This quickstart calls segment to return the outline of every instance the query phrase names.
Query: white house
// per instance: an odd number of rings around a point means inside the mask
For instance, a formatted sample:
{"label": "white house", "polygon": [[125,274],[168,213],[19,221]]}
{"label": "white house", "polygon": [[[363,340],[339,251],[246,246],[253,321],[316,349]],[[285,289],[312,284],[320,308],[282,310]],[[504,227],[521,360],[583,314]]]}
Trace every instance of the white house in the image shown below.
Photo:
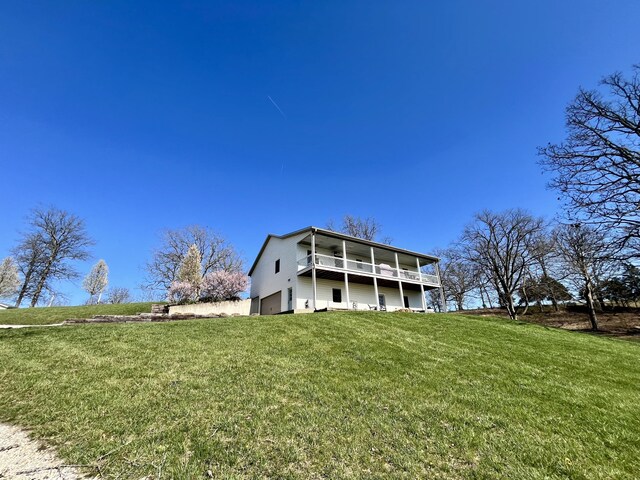
{"label": "white house", "polygon": [[[438,266],[438,258],[386,245],[315,227],[308,227],[285,235],[268,235],[249,272],[251,279],[251,312],[263,314],[331,309],[380,310],[396,310],[406,308],[415,311],[427,311],[425,291],[433,289],[441,289]],[[432,273],[423,273],[430,268]]]}
{"label": "white house", "polygon": [[10,308],[9,305],[1,303],[0,304],[0,310],[2,310]]}

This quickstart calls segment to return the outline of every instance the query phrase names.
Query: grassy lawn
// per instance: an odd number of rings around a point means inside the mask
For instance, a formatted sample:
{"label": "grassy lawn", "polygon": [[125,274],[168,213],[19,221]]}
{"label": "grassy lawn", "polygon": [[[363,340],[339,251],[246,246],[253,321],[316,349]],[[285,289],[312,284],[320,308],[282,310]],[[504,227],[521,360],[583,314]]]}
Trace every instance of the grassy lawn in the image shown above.
{"label": "grassy lawn", "polygon": [[109,304],[69,307],[40,307],[0,310],[0,324],[13,325],[42,325],[46,324],[59,323],[70,318],[89,318],[95,315],[123,315],[134,314],[151,311],[151,303],[131,303],[129,304]]}
{"label": "grassy lawn", "polygon": [[0,331],[0,420],[32,428],[34,437],[48,440],[70,463],[98,465],[104,478],[158,478],[208,478],[258,478],[432,478],[589,479],[636,478],[640,469],[640,345],[492,318],[363,312],[215,319],[153,324],[82,325],[49,329]]}

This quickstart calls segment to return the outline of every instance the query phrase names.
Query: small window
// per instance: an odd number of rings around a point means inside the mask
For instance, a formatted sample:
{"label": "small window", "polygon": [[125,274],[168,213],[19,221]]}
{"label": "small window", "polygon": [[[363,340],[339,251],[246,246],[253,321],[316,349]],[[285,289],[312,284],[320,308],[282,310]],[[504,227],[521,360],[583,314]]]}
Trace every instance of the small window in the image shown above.
{"label": "small window", "polygon": [[342,302],[342,298],[341,289],[337,288],[335,288],[332,290],[333,296],[333,302],[337,303],[341,303]]}
{"label": "small window", "polygon": [[275,262],[275,272],[276,274],[279,273],[280,269],[280,259],[277,259]]}
{"label": "small window", "polygon": [[404,307],[406,308],[410,308],[409,305],[409,300],[408,296],[405,296],[403,297],[404,301]]}
{"label": "small window", "polygon": [[356,259],[356,265],[357,269],[363,269],[362,260],[363,259]]}

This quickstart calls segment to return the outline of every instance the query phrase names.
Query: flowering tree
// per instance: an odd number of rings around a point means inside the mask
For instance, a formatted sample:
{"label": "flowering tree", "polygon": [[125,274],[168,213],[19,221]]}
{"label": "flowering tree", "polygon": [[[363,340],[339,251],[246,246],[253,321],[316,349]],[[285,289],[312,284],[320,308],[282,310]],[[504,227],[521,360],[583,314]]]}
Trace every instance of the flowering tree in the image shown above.
{"label": "flowering tree", "polygon": [[178,303],[185,303],[197,299],[197,294],[196,290],[192,284],[188,282],[174,281],[170,286],[168,290],[168,301]]}
{"label": "flowering tree", "polygon": [[88,302],[90,304],[94,302],[94,297],[98,296],[94,303],[100,303],[102,295],[108,284],[108,274],[109,270],[105,261],[101,259],[97,262],[89,273],[85,278],[83,282],[83,289],[88,292],[90,296]]}
{"label": "flowering tree", "polygon": [[191,285],[193,289],[194,297],[192,300],[197,300],[199,296],[200,288],[202,281],[201,255],[197,246],[194,243],[188,250],[182,261],[176,277],[177,282],[187,283]]}
{"label": "flowering tree", "polygon": [[20,279],[18,269],[16,264],[11,257],[6,257],[0,264],[0,297],[7,297],[16,294],[20,285]]}
{"label": "flowering tree", "polygon": [[222,270],[218,270],[207,274],[203,279],[201,290],[202,297],[208,300],[217,301],[236,299],[242,291],[246,290],[248,285],[248,280],[247,276],[240,272],[233,272]]}

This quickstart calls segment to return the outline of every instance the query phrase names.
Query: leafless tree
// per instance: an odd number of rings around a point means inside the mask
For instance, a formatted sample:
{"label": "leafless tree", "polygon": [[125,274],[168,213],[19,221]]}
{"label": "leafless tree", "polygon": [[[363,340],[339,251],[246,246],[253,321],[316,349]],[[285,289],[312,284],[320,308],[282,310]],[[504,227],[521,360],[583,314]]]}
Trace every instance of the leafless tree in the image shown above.
{"label": "leafless tree", "polygon": [[514,294],[524,279],[527,271],[532,262],[531,247],[533,235],[542,228],[543,220],[535,217],[521,210],[517,209],[498,213],[484,211],[476,215],[474,221],[466,227],[463,233],[461,245],[467,259],[471,262],[476,264],[480,272],[493,281],[501,304],[505,306],[511,319],[517,319],[517,313],[514,301]]}
{"label": "leafless tree", "polygon": [[23,276],[23,283],[18,294],[16,306],[20,304],[25,297],[30,297],[32,307],[38,304],[42,293],[48,291],[53,291],[52,282],[56,280],[74,279],[78,277],[78,273],[71,262],[89,259],[88,247],[94,244],[87,234],[83,220],[69,212],[51,207],[47,209],[37,208],[32,211],[28,219],[28,229],[23,235],[14,251],[14,255]]}
{"label": "leafless tree", "polygon": [[218,270],[233,271],[243,271],[243,262],[233,246],[217,233],[207,228],[197,225],[193,225],[182,229],[168,229],[163,232],[161,246],[153,252],[151,260],[146,264],[145,268],[147,275],[145,286],[147,290],[168,290],[172,282],[177,279],[178,273],[190,247],[194,244],[199,251],[202,264],[202,275]]}
{"label": "leafless tree", "polygon": [[440,293],[440,289],[430,289],[427,293],[428,298],[435,311],[440,312],[444,312],[444,308],[442,304],[442,297]]}
{"label": "leafless tree", "polygon": [[46,251],[45,244],[40,232],[28,232],[22,234],[17,246],[12,251],[22,278],[22,282],[18,290],[15,306],[19,307],[24,299],[30,297],[40,272],[44,265],[46,260]]}
{"label": "leafless tree", "polygon": [[567,139],[562,143],[548,145],[539,149],[542,167],[555,175],[549,186],[560,192],[566,201],[574,219],[583,219],[586,223],[606,227],[612,236],[614,232],[620,249],[626,248],[632,256],[639,257],[640,251],[640,65],[635,65],[631,78],[625,78],[620,72],[606,77],[600,83],[608,92],[605,96],[598,91],[580,89],[576,97],[566,110]]}
{"label": "leafless tree", "polygon": [[14,261],[11,257],[6,257],[0,264],[0,297],[9,297],[14,295],[17,293],[20,286],[20,280],[18,268]]}
{"label": "leafless tree", "polygon": [[591,326],[593,330],[598,330],[598,323],[595,304],[596,277],[609,257],[606,237],[602,231],[591,226],[576,223],[569,225],[562,225],[557,228],[557,245],[565,266],[575,283],[577,290],[583,293],[587,306]]}
{"label": "leafless tree", "polygon": [[533,235],[531,247],[531,255],[534,262],[534,267],[537,271],[534,276],[540,281],[536,281],[536,287],[544,293],[546,298],[550,299],[555,311],[559,311],[558,298],[567,296],[563,285],[557,282],[566,278],[566,274],[561,273],[559,264],[560,256],[558,250],[556,234],[547,224],[540,231]]}
{"label": "leafless tree", "polygon": [[383,237],[379,238],[382,230],[381,224],[375,219],[371,217],[366,218],[354,216],[348,214],[343,216],[341,223],[337,226],[334,220],[329,220],[327,223],[326,228],[330,230],[346,234],[355,237],[371,241],[379,241],[382,243],[390,244],[392,240],[390,237]]}
{"label": "leafless tree", "polygon": [[478,286],[478,279],[477,270],[473,264],[467,260],[462,252],[454,248],[450,248],[442,250],[436,250],[434,254],[440,258],[439,268],[442,285],[445,293],[445,297],[447,301],[453,301],[459,311],[464,309],[466,299]]}
{"label": "leafless tree", "polygon": [[131,303],[131,296],[130,292],[127,288],[121,287],[111,287],[107,294],[107,302],[111,304],[116,304]]}

